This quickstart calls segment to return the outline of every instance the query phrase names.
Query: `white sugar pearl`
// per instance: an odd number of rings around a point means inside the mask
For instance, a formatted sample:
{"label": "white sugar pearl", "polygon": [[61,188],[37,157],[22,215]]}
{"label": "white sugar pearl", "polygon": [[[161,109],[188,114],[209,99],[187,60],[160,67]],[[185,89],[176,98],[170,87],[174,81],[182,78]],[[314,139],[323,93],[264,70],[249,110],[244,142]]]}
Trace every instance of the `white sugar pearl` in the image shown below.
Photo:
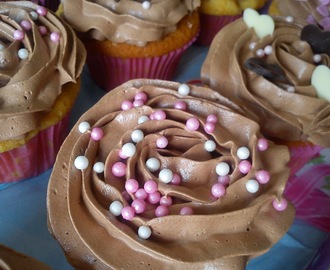
{"label": "white sugar pearl", "polygon": [[294,20],[295,19],[291,16],[287,16],[285,19],[287,22],[292,23]]}
{"label": "white sugar pearl", "polygon": [[142,4],[143,9],[149,9],[151,7],[151,3],[148,1],[144,1]]}
{"label": "white sugar pearl", "polygon": [[254,50],[255,46],[256,46],[256,42],[251,42],[249,45],[249,50],[252,50],[250,51]]}
{"label": "white sugar pearl", "polygon": [[132,143],[127,143],[122,146],[122,152],[124,156],[129,157],[133,157],[136,152],[136,146]]}
{"label": "white sugar pearl", "polygon": [[146,161],[146,165],[147,169],[151,172],[154,172],[158,170],[160,167],[160,161],[156,158],[150,158]]}
{"label": "white sugar pearl", "polygon": [[179,94],[184,96],[189,95],[190,91],[190,87],[186,84],[181,84],[178,89],[178,92]]}
{"label": "white sugar pearl", "polygon": [[246,147],[240,147],[239,149],[238,147],[237,154],[238,158],[242,160],[244,160],[248,158],[249,158],[250,154],[250,150]]}
{"label": "white sugar pearl", "polygon": [[271,45],[267,45],[264,49],[264,52],[267,56],[268,55],[272,54],[273,50],[273,49]]}
{"label": "white sugar pearl", "polygon": [[81,122],[78,126],[78,129],[80,133],[84,133],[90,129],[91,127],[89,123],[84,121],[85,122]]}
{"label": "white sugar pearl", "polygon": [[37,20],[39,16],[37,12],[33,11],[31,11],[30,14],[32,20]]}
{"label": "white sugar pearl", "polygon": [[88,167],[89,163],[88,159],[84,156],[78,156],[74,161],[74,165],[77,169],[82,170],[86,169]]}
{"label": "white sugar pearl", "polygon": [[6,49],[5,48],[5,46],[4,45],[0,43],[0,50]]}
{"label": "white sugar pearl", "polygon": [[293,86],[289,86],[287,89],[288,92],[293,93],[295,92],[295,88]]}
{"label": "white sugar pearl", "polygon": [[110,204],[109,209],[109,210],[113,215],[117,216],[121,215],[121,212],[123,208],[123,204],[119,201],[114,201]]}
{"label": "white sugar pearl", "polygon": [[171,182],[173,178],[173,173],[170,169],[164,168],[166,169],[162,169],[159,174],[159,180],[164,183],[166,183],[166,184]]}
{"label": "white sugar pearl", "polygon": [[205,150],[209,152],[213,152],[216,148],[216,143],[212,140],[207,140],[204,144],[204,146]]}
{"label": "white sugar pearl", "polygon": [[320,54],[316,54],[313,56],[313,60],[316,64],[317,63],[321,62],[322,58]]}
{"label": "white sugar pearl", "polygon": [[138,124],[141,124],[150,120],[148,116],[144,115],[138,118]]}
{"label": "white sugar pearl", "polygon": [[131,138],[133,142],[137,143],[143,140],[144,138],[144,133],[140,130],[134,130],[131,134]]}
{"label": "white sugar pearl", "polygon": [[251,179],[247,181],[246,186],[247,191],[251,193],[256,193],[259,189],[259,185],[258,181],[254,180],[255,179]]}
{"label": "white sugar pearl", "polygon": [[224,176],[228,175],[228,174],[230,170],[230,168],[228,164],[224,162],[219,162],[221,163],[218,163],[216,167],[216,171],[217,175],[222,176]]}
{"label": "white sugar pearl", "polygon": [[104,171],[105,166],[103,162],[96,162],[93,167],[93,170],[97,173],[103,173]]}
{"label": "white sugar pearl", "polygon": [[143,225],[139,227],[138,232],[139,237],[143,239],[148,239],[151,235],[152,231],[151,231],[150,227]]}
{"label": "white sugar pearl", "polygon": [[18,57],[23,60],[27,59],[29,55],[29,53],[27,49],[23,48],[19,50],[18,51]]}
{"label": "white sugar pearl", "polygon": [[256,52],[256,56],[260,58],[264,56],[265,54],[264,50],[262,49],[258,49]]}

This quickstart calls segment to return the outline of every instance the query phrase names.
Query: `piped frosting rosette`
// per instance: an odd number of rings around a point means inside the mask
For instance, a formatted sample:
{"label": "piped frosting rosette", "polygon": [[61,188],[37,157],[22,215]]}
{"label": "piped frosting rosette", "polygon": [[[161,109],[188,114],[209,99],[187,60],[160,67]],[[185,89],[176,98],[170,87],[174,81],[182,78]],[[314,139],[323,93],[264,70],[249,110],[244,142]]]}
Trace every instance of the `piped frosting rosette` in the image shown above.
{"label": "piped frosting rosette", "polygon": [[47,200],[49,229],[61,245],[70,263],[78,269],[120,269],[147,269],[175,269],[200,269],[204,268],[243,269],[250,258],[265,252],[287,231],[293,221],[294,208],[282,195],[289,173],[287,166],[289,155],[286,147],[276,145],[268,141],[260,134],[258,125],[228,107],[239,109],[217,93],[207,88],[158,80],[134,80],[126,83],[108,93],[79,119],[64,143],[59,154],[49,183]]}
{"label": "piped frosting rosette", "polygon": [[309,25],[304,27],[305,23],[292,18],[271,17],[267,15],[260,15],[255,11],[249,9],[244,12],[243,19],[236,21],[218,33],[213,42],[202,68],[202,81],[251,113],[249,116],[259,122],[263,133],[270,137],[287,141],[307,141],[325,147],[330,147],[330,95],[326,88],[329,84],[329,73],[330,57],[328,41],[329,32],[323,32],[317,26]]}
{"label": "piped frosting rosette", "polygon": [[62,86],[69,82],[75,82],[81,72],[85,59],[85,51],[81,42],[77,39],[75,34],[69,26],[45,8],[28,1],[8,1],[0,3],[0,110],[0,122],[1,126],[0,141],[5,141],[11,139],[18,139],[40,126],[40,120],[52,107],[57,97],[61,94]]}

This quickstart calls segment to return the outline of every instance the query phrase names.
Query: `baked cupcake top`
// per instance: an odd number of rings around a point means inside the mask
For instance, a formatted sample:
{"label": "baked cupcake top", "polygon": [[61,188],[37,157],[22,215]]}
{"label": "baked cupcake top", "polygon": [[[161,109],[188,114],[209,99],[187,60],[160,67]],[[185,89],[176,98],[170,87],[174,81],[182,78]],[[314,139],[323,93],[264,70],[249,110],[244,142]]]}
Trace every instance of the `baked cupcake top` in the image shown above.
{"label": "baked cupcake top", "polygon": [[98,269],[110,268],[159,269],[163,268],[200,269],[207,265],[211,268],[221,266],[225,269],[244,269],[249,258],[267,251],[286,231],[293,221],[294,211],[292,206],[282,195],[290,170],[286,167],[289,157],[287,148],[270,143],[260,134],[258,125],[229,108],[230,102],[214,91],[207,88],[165,81],[135,80],[126,83],[108,93],[94,106],[81,117],[65,141],[59,154],[49,183],[47,199],[49,228],[67,254],[69,262],[79,269],[87,269],[91,264]]}
{"label": "baked cupcake top", "polygon": [[82,70],[85,60],[85,51],[83,46],[69,26],[50,11],[29,1],[9,1],[0,3],[0,108],[0,141],[19,138],[39,126],[40,119],[53,105],[56,99],[61,93],[62,86],[69,82],[75,82]]}
{"label": "baked cupcake top", "polygon": [[[219,92],[246,110],[250,117],[259,122],[262,130],[267,136],[283,140],[296,141],[308,141],[321,146],[330,146],[330,112],[329,95],[325,88],[329,84],[326,77],[329,72],[330,60],[328,40],[324,35],[329,36],[328,32],[322,33],[316,26],[310,25],[304,27],[305,23],[291,18],[273,18],[267,15],[259,16],[256,11],[250,9],[253,19],[249,15],[223,28],[214,39],[202,68],[201,74],[203,82]],[[258,25],[266,26],[259,29]]]}
{"label": "baked cupcake top", "polygon": [[311,24],[317,24],[321,28],[325,30],[330,30],[330,18],[329,14],[330,10],[330,1],[324,0],[304,0],[306,1],[298,0],[274,0],[273,6],[274,4],[277,9],[278,14],[284,16],[291,16],[302,19]]}
{"label": "baked cupcake top", "polygon": [[156,0],[148,1],[126,0],[112,0],[108,1],[100,0],[93,1],[87,0],[64,0],[62,2],[64,13],[64,17],[78,32],[85,33],[85,36],[98,40],[109,40],[116,43],[127,43],[142,46],[149,42],[154,41],[161,40],[170,33],[175,31],[178,23],[184,16],[197,9],[200,4],[200,0],[193,0],[189,1],[183,0]]}

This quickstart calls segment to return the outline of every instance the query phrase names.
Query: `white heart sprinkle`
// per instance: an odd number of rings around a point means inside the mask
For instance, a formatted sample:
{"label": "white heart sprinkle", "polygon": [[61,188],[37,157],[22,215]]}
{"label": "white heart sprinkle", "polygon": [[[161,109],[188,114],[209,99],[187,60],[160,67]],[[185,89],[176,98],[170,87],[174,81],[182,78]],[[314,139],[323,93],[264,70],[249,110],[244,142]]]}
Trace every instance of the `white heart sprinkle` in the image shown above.
{"label": "white heart sprinkle", "polygon": [[327,66],[323,65],[318,65],[314,70],[311,78],[311,82],[312,86],[314,86],[317,92],[319,98],[323,99],[329,102],[330,102],[330,70]]}
{"label": "white heart sprinkle", "polygon": [[254,28],[254,29],[256,33],[259,38],[262,38],[273,33],[275,28],[275,24],[273,19],[271,16],[263,14],[264,15],[259,15],[259,13],[251,8],[247,8],[246,10],[245,8],[243,15],[243,19],[246,24],[249,28]]}

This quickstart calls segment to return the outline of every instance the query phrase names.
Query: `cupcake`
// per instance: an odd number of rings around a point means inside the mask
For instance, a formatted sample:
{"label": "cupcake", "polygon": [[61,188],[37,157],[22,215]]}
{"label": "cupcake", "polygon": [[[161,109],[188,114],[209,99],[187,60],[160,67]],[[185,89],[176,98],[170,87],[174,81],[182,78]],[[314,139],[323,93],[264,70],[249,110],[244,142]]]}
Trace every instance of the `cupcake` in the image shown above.
{"label": "cupcake", "polygon": [[108,91],[130,79],[139,78],[170,79],[174,73],[179,60],[184,52],[195,40],[199,31],[199,19],[197,8],[200,2],[199,0],[188,1],[180,0],[155,0],[151,1],[115,0],[107,1],[106,5],[101,1],[77,0],[63,0],[59,12],[63,12],[63,17],[79,34],[87,49],[87,63],[91,77],[102,89]]}
{"label": "cupcake", "polygon": [[201,0],[201,5],[199,9],[200,17],[201,30],[196,42],[197,44],[206,46],[210,45],[214,37],[218,32],[221,28],[237,19],[242,17],[242,11],[247,8],[260,9],[265,5],[266,0],[245,0],[241,1],[233,0]]}
{"label": "cupcake", "polygon": [[[246,110],[249,116],[261,124],[261,130],[266,137],[289,146],[291,151],[291,169],[293,174],[324,147],[330,147],[330,111],[329,96],[326,90],[330,63],[330,56],[326,38],[322,38],[322,34],[315,25],[305,25],[304,21],[296,19],[280,17],[272,17],[268,15],[260,15],[252,9],[247,9],[244,14],[244,18],[237,20],[220,31],[213,41],[201,71],[202,81]],[[259,28],[258,24],[264,26]]]}
{"label": "cupcake", "polygon": [[77,269],[204,269],[206,264],[211,269],[244,269],[249,259],[268,251],[271,246],[281,238],[291,225],[294,215],[293,205],[282,196],[289,174],[287,163],[290,157],[287,148],[268,141],[260,134],[258,125],[229,107],[237,107],[219,94],[207,88],[167,81],[142,79],[130,81],[109,92],[79,119],[66,139],[59,153],[49,182],[47,196],[48,222],[50,231],[62,247],[69,262]]}
{"label": "cupcake", "polygon": [[85,59],[86,54],[83,45],[77,38],[73,30],[63,21],[45,8],[28,1],[0,2],[1,29],[0,34],[0,57],[1,61],[0,78],[0,120],[1,124],[0,135],[0,183],[10,182],[35,176],[46,170],[52,166],[57,153],[66,133],[69,114],[80,88],[80,82],[79,78]]}
{"label": "cupcake", "polygon": [[273,15],[288,16],[302,19],[306,21],[307,23],[312,24],[318,25],[322,29],[329,31],[330,29],[330,18],[329,14],[330,10],[330,1],[314,0],[303,1],[295,0],[273,0],[269,8],[269,13]]}
{"label": "cupcake", "polygon": [[24,254],[18,252],[10,248],[0,244],[0,269],[5,269],[3,270],[10,269],[14,269],[27,270],[31,269],[36,270],[48,270],[52,269],[45,264],[35,259]]}

